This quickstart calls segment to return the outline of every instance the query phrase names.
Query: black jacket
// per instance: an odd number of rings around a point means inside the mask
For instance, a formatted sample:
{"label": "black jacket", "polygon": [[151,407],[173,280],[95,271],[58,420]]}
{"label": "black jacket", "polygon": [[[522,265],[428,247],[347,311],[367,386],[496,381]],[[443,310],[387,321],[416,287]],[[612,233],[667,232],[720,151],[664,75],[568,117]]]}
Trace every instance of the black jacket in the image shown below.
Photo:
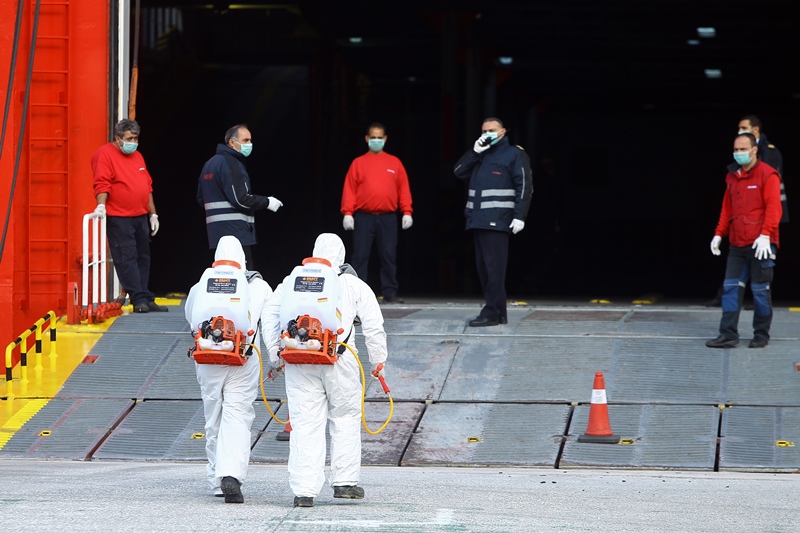
{"label": "black jacket", "polygon": [[521,148],[511,145],[505,136],[499,142],[480,154],[470,148],[456,163],[454,170],[456,177],[463,180],[469,179],[469,192],[465,210],[466,222],[466,229],[481,229],[511,232],[509,227],[513,219],[525,220],[530,205],[532,192],[532,180],[529,157]]}
{"label": "black jacket", "polygon": [[256,244],[254,217],[255,211],[268,208],[269,197],[251,194],[250,179],[244,164],[245,157],[238,151],[219,143],[215,155],[206,162],[199,177],[197,201],[205,209],[209,248],[214,249],[222,235],[234,235],[244,246]]}

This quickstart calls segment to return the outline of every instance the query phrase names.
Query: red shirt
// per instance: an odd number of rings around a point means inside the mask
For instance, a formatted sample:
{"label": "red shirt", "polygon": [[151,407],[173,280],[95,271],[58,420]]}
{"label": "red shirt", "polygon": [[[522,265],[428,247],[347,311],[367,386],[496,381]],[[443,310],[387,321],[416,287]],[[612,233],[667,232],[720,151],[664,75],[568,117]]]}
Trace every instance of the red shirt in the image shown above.
{"label": "red shirt", "polygon": [[369,152],[353,160],[346,176],[342,194],[341,211],[342,215],[351,215],[355,212],[360,211],[372,213],[388,213],[400,210],[405,215],[413,214],[412,199],[407,174],[399,158],[384,152],[376,153]]}
{"label": "red shirt", "polygon": [[779,247],[779,224],[782,214],[780,195],[780,177],[775,169],[759,160],[748,172],[740,168],[729,171],[726,177],[726,189],[723,200],[721,212],[715,234],[722,237],[727,235],[732,246],[751,246],[760,235],[769,235],[771,243]]}
{"label": "red shirt", "polygon": [[93,183],[95,196],[101,193],[108,193],[106,204],[107,215],[129,217],[140,216],[149,212],[149,196],[152,191],[152,179],[148,172],[142,155],[137,151],[129,155],[122,153],[115,143],[110,142],[98,149],[93,156],[91,162],[93,173]]}

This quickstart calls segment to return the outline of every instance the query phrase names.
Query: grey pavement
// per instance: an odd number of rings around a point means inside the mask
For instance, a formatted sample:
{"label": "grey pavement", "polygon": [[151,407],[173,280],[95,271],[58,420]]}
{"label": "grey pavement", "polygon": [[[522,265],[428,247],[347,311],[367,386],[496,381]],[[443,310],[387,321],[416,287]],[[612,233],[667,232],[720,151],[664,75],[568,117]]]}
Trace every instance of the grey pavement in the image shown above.
{"label": "grey pavement", "polygon": [[200,531],[321,532],[509,532],[568,531],[647,532],[798,532],[797,496],[800,491],[800,477],[790,474],[574,470],[570,471],[530,468],[364,467],[361,482],[367,492],[364,500],[335,500],[327,486],[313,508],[293,508],[285,466],[252,464],[244,488],[245,504],[227,504],[206,492],[202,464],[159,462],[54,461],[15,459],[1,461],[0,482],[4,492],[2,502],[8,531],[100,531],[195,532]]}

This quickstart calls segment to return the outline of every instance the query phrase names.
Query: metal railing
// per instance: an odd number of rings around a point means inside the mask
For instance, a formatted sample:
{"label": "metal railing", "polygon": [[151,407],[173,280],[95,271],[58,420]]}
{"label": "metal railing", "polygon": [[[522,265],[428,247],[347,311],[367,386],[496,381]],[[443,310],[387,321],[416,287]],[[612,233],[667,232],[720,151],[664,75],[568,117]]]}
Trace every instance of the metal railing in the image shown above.
{"label": "metal railing", "polygon": [[[108,262],[107,252],[106,217],[98,218],[91,213],[84,215],[83,222],[82,279],[82,295],[81,318],[89,323],[101,322],[110,317],[122,314],[121,307],[125,294],[109,302],[107,288],[109,276],[113,276],[112,285],[112,294],[121,294],[118,277],[113,265]],[[89,252],[89,240],[92,244],[91,258]],[[91,274],[91,292],[88,283]],[[91,293],[91,303],[89,299]]]}
{"label": "metal railing", "polygon": [[[13,351],[19,346],[20,382],[24,389],[29,382],[28,375],[28,337],[33,334],[35,339],[35,364],[34,369],[37,381],[41,381],[41,375],[43,370],[42,361],[42,336],[45,330],[49,330],[50,336],[49,360],[51,369],[55,369],[57,358],[57,319],[55,312],[51,310],[8,345],[5,352],[5,369],[6,393],[9,401],[14,398],[13,383],[13,368],[14,364]],[[48,327],[43,326],[47,323]]]}

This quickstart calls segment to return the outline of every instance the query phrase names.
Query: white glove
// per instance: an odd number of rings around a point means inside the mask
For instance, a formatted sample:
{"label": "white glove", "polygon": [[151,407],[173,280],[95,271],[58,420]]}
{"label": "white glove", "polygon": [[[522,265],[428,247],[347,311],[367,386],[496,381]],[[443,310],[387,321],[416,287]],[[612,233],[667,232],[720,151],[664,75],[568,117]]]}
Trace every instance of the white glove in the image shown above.
{"label": "white glove", "polygon": [[155,236],[158,231],[160,226],[159,225],[158,215],[156,214],[151,214],[149,218],[149,223],[151,230],[151,236]]}
{"label": "white glove", "polygon": [[106,215],[106,208],[105,204],[98,204],[93,212],[92,218],[104,218]]}
{"label": "white glove", "polygon": [[402,225],[402,229],[405,230],[411,227],[413,223],[413,220],[411,215],[403,215],[401,225]]}
{"label": "white glove", "polygon": [[710,244],[710,249],[712,254],[718,257],[721,253],[720,248],[721,240],[722,240],[720,236],[715,235],[712,240]]}
{"label": "white glove", "polygon": [[491,147],[491,140],[487,140],[485,145],[482,144],[482,140],[483,142],[485,138],[483,135],[477,139],[474,144],[473,149],[476,153],[480,154]]}
{"label": "white glove", "polygon": [[755,257],[760,260],[767,259],[771,253],[770,240],[768,235],[761,235],[753,242],[752,248],[756,249]]}
{"label": "white glove", "polygon": [[343,226],[344,230],[349,231],[354,229],[354,220],[353,216],[349,215],[345,215],[343,218]]}
{"label": "white glove", "polygon": [[518,233],[524,229],[525,223],[524,221],[517,219],[513,219],[509,227],[512,231],[513,235]]}
{"label": "white glove", "polygon": [[374,379],[378,381],[379,377],[385,377],[385,367],[384,363],[380,363],[376,365],[373,365],[372,371],[371,373]]}
{"label": "white glove", "polygon": [[268,209],[273,212],[277,212],[279,208],[283,206],[283,203],[279,200],[273,196],[269,196],[268,199],[269,200]]}
{"label": "white glove", "polygon": [[268,360],[270,367],[274,368],[278,368],[281,364],[279,353],[280,347],[276,345],[268,348]]}

